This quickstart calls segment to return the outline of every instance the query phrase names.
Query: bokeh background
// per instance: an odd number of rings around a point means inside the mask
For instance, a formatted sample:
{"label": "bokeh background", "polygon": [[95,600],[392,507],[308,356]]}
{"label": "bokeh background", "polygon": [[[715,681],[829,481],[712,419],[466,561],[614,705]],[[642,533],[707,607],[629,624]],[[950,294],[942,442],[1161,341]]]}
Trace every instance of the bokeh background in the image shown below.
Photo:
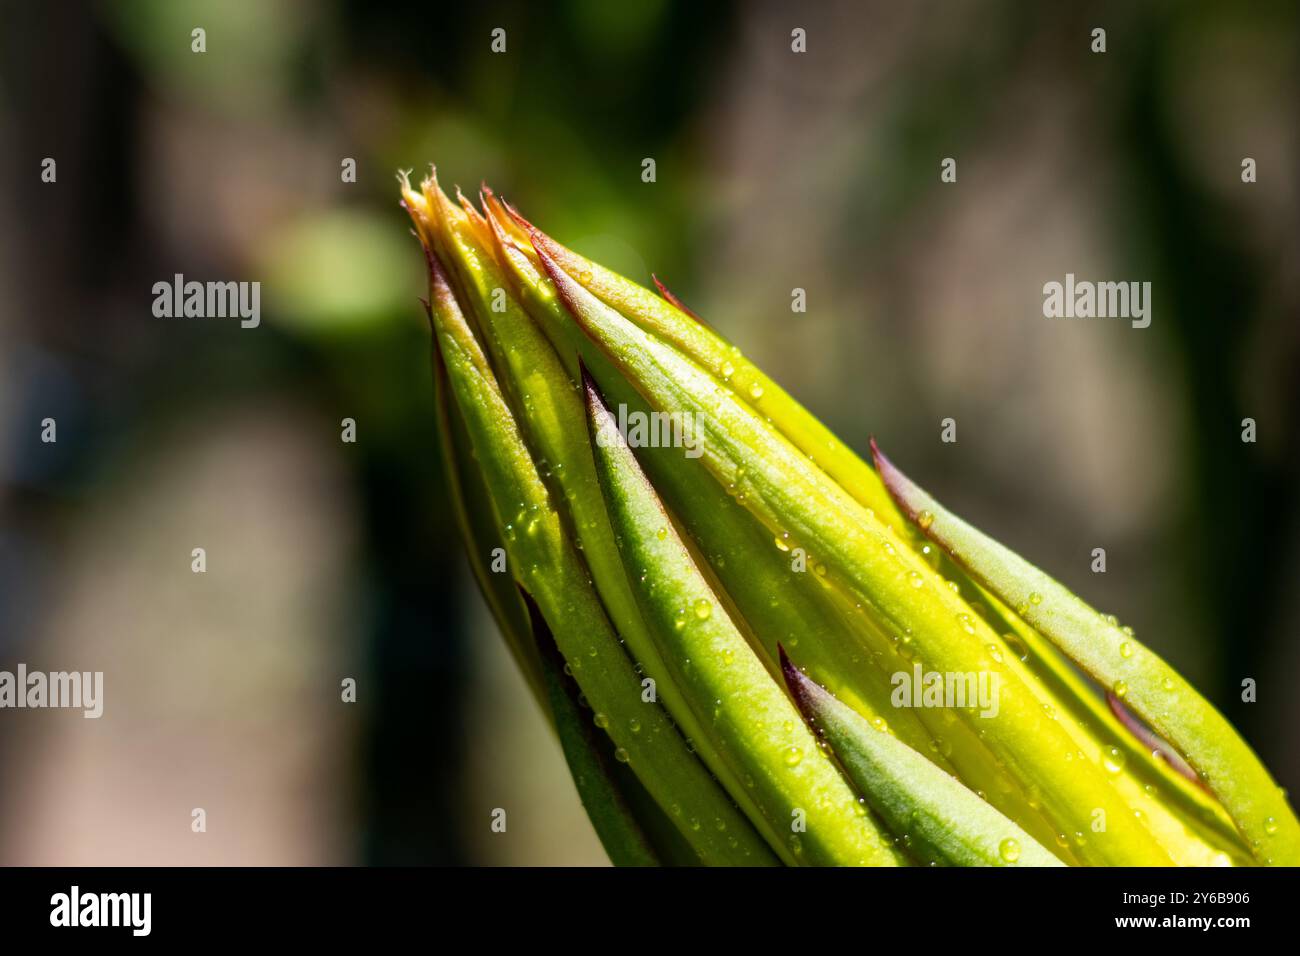
{"label": "bokeh background", "polygon": [[[652,270],[860,450],[871,433],[942,499],[1130,625],[1225,709],[1287,787],[1300,786],[1300,538],[1296,510],[1300,473],[1300,21],[1293,3],[706,3],[690,2],[420,3],[125,0],[113,3],[6,3],[0,37],[0,668],[104,670],[107,713],[0,711],[0,863],[603,863],[559,755],[479,602],[455,538],[434,440],[421,255],[397,203],[395,172],[437,162],[444,183],[488,182],[559,239],[643,282]],[[1064,276],[1153,282],[1153,325],[1043,319],[1042,284]],[[151,285],[174,275],[262,282],[262,326],[153,317]],[[493,807],[510,808],[508,834],[488,830]],[[1108,573],[1089,572],[1091,548],[1107,548]],[[939,442],[942,418],[958,420],[958,443]],[[958,182],[940,183],[940,160],[957,158]],[[1242,678],[1259,680],[1258,703],[1240,701]],[[1241,183],[1241,158],[1258,161],[1259,182]],[[791,288],[807,289],[808,312],[791,313]],[[1090,30],[1107,29],[1107,53],[1090,52]],[[57,444],[39,441],[44,417],[57,419]],[[358,702],[339,701],[343,678],[358,680]],[[57,159],[57,183],[40,182],[42,158]],[[191,808],[207,810],[207,833],[191,833]],[[792,28],[807,30],[807,54],[791,53]],[[1258,421],[1258,443],[1239,440],[1245,416]],[[192,548],[206,548],[208,572],[191,573]],[[342,418],[357,420],[357,443],[340,442]],[[507,30],[507,53],[489,51],[494,27]],[[657,183],[640,181],[644,157],[657,160]],[[191,52],[193,28],[205,28],[207,53]],[[356,159],[357,182],[341,182],[343,159]]]}

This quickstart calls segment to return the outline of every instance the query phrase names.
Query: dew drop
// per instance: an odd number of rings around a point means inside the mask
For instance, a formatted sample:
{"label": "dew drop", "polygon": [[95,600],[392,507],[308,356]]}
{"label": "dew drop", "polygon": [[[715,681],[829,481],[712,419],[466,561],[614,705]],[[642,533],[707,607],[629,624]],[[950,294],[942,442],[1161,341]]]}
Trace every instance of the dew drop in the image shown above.
{"label": "dew drop", "polygon": [[923,510],[918,513],[916,520],[922,530],[928,530],[934,522],[934,514],[928,510]]}
{"label": "dew drop", "polygon": [[641,729],[640,721],[634,718],[629,721],[629,729],[634,733],[639,733]]}
{"label": "dew drop", "polygon": [[1134,651],[1132,643],[1125,641],[1120,644],[1119,651],[1122,658],[1130,658]]}
{"label": "dew drop", "polygon": [[1266,834],[1271,835],[1277,834],[1278,826],[1276,819],[1270,816],[1264,821],[1264,829]]}
{"label": "dew drop", "polygon": [[957,619],[965,632],[972,635],[975,634],[975,629],[970,615],[965,613],[957,614]]}
{"label": "dew drop", "polygon": [[707,599],[701,598],[695,602],[694,609],[695,616],[699,621],[704,621],[710,618],[712,611],[712,605]]}
{"label": "dew drop", "polygon": [[629,763],[630,759],[628,752],[624,748],[620,747],[615,750],[615,757],[618,762],[623,763]]}
{"label": "dew drop", "polygon": [[749,393],[752,399],[757,400],[763,396],[764,392],[763,387],[758,382],[754,382],[749,389]]}
{"label": "dew drop", "polygon": [[1121,679],[1114,684],[1113,691],[1115,696],[1122,699],[1128,694],[1128,686],[1126,682]]}
{"label": "dew drop", "polygon": [[1041,604],[1042,600],[1042,595],[1037,592],[1032,592],[1029,596],[1029,600],[1030,604],[1036,606]]}
{"label": "dew drop", "polygon": [[918,589],[924,586],[924,579],[917,571],[911,571],[909,574],[909,581],[912,587]]}
{"label": "dew drop", "polygon": [[786,750],[785,761],[786,765],[790,767],[794,767],[798,765],[802,759],[803,753],[799,747],[792,746]]}
{"label": "dew drop", "polygon": [[788,541],[789,533],[783,533],[782,535],[777,537],[774,539],[776,547],[783,552],[788,552],[790,548]]}
{"label": "dew drop", "polygon": [[1021,849],[1019,842],[1013,838],[1006,838],[999,844],[999,854],[1002,859],[1009,863],[1014,863],[1020,859]]}
{"label": "dew drop", "polygon": [[1012,633],[1006,633],[1002,635],[1004,641],[1011,652],[1023,662],[1028,660],[1029,654],[1028,650],[1018,636]]}
{"label": "dew drop", "polygon": [[608,727],[610,722],[608,716],[603,713],[596,713],[593,719],[594,724],[598,727],[603,729]]}
{"label": "dew drop", "polygon": [[1103,765],[1107,773],[1114,775],[1121,773],[1124,768],[1126,761],[1126,754],[1117,747],[1111,746],[1104,751],[1103,760]]}
{"label": "dew drop", "polygon": [[660,540],[665,540],[668,534],[668,530],[666,526],[661,526],[656,533],[656,537]]}

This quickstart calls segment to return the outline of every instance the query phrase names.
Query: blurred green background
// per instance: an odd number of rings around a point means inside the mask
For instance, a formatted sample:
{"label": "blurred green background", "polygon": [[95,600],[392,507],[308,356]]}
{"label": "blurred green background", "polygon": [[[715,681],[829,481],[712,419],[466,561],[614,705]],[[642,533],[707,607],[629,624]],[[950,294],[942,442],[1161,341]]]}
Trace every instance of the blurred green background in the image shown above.
{"label": "blurred green background", "polygon": [[[1130,625],[1226,710],[1286,786],[1300,786],[1300,601],[1300,177],[1300,20],[1293,3],[695,3],[578,1],[488,4],[127,0],[111,4],[6,4],[0,59],[0,666],[105,671],[106,714],[0,711],[0,863],[603,863],[557,750],[485,614],[461,556],[442,481],[433,430],[422,256],[397,203],[395,171],[438,163],[441,180],[472,192],[482,178],[558,239],[642,282],[652,270],[860,451],[871,434],[940,498]],[[1041,286],[1065,275],[1153,282],[1153,325],[1044,320]],[[173,277],[262,281],[262,324],[154,318],[151,287]],[[1107,548],[1108,573],[1089,572],[1092,548]],[[958,182],[940,183],[942,158],[958,159]],[[944,417],[958,420],[958,443],[939,442]],[[1241,183],[1242,157],[1258,161],[1259,182]],[[488,829],[495,807],[509,810],[507,834]],[[1239,700],[1244,677],[1259,681],[1258,703]],[[343,678],[358,680],[357,703],[339,702]],[[57,419],[58,443],[39,441],[44,417]],[[208,832],[191,833],[191,808],[207,810]],[[40,182],[42,158],[57,159],[57,183]],[[807,30],[807,54],[791,53],[792,28]],[[1245,416],[1258,421],[1258,443],[1239,440]],[[192,548],[206,548],[208,572],[191,573]],[[1092,28],[1107,29],[1107,52],[1090,52]],[[792,288],[807,290],[808,312],[791,313]],[[340,441],[342,419],[356,419],[357,442]],[[642,182],[642,159],[656,159],[657,182]],[[506,53],[489,48],[496,27],[506,30]]]}

